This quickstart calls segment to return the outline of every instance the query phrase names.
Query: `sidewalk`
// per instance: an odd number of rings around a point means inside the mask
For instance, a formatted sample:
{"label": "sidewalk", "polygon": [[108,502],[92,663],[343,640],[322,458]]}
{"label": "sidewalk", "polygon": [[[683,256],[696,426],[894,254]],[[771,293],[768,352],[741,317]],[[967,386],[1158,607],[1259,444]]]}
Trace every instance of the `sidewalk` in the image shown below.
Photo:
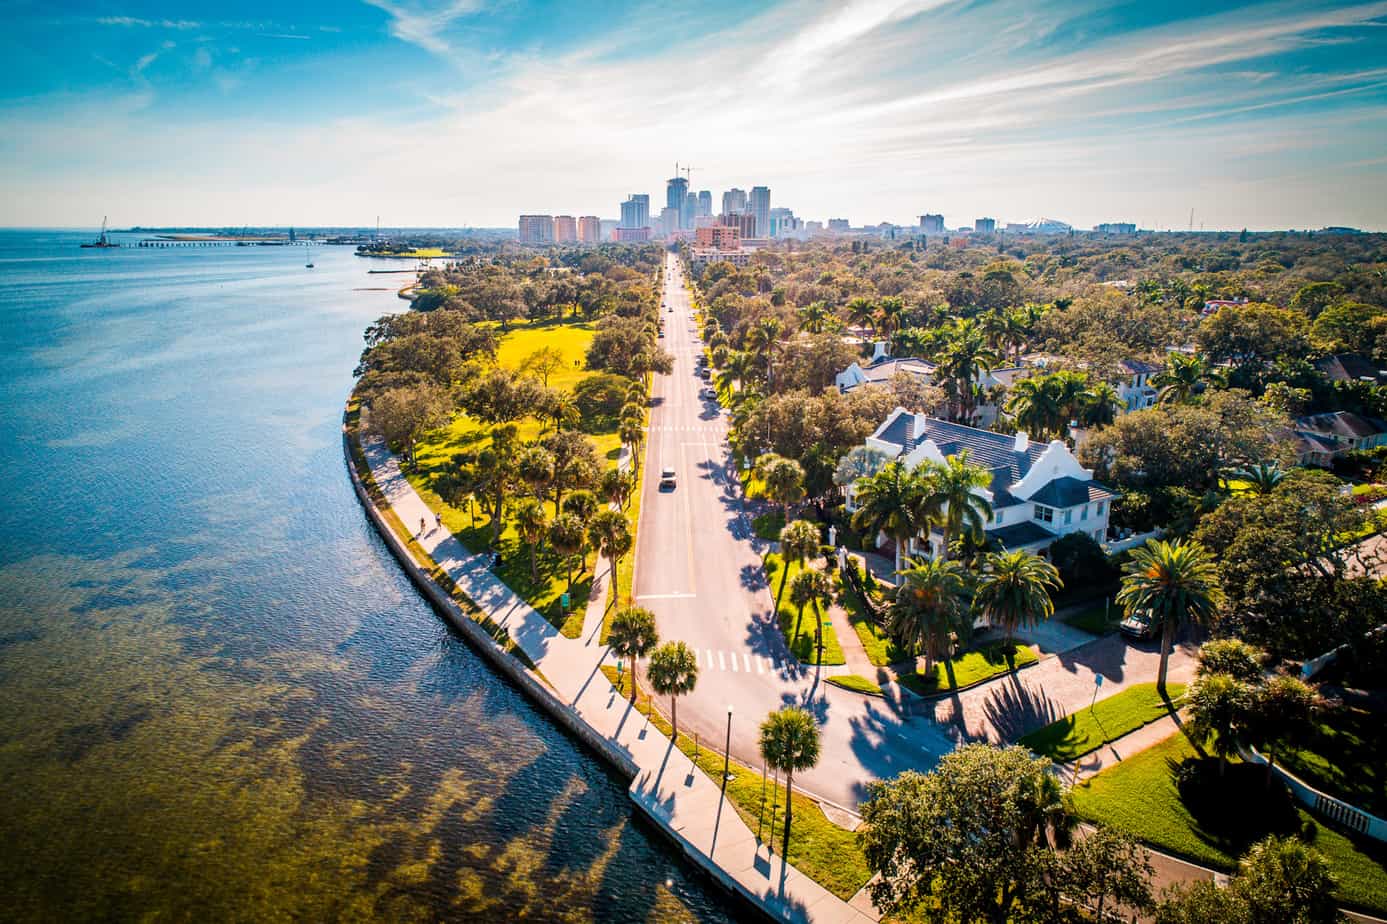
{"label": "sidewalk", "polygon": [[[564,703],[594,731],[630,759],[640,771],[630,788],[630,797],[665,828],[686,853],[726,887],[745,896],[778,921],[868,924],[877,917],[849,905],[766,850],[724,798],[721,788],[651,726],[624,697],[620,697],[599,670],[604,662],[617,663],[596,641],[594,628],[586,620],[582,639],[569,640],[490,572],[488,555],[471,555],[447,529],[428,525],[415,541],[449,574],[463,592],[507,630],[512,640],[529,656]],[[404,477],[395,458],[378,439],[362,444],[374,479],[407,529],[417,522],[433,523],[433,514]]]}

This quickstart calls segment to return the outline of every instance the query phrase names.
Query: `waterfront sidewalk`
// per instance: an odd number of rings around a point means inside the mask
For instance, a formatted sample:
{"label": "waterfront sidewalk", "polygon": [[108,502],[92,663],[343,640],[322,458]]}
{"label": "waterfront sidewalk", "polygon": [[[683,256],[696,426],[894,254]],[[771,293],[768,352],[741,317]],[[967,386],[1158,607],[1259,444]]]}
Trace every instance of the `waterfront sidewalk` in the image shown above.
{"label": "waterfront sidewalk", "polygon": [[588,624],[581,638],[569,640],[490,571],[488,555],[469,553],[446,528],[435,526],[433,514],[401,473],[398,462],[379,439],[371,439],[362,446],[376,484],[407,529],[423,520],[426,528],[414,538],[469,598],[508,631],[510,638],[530,658],[558,697],[592,729],[632,761],[639,771],[631,786],[631,797],[683,847],[684,851],[724,885],[752,900],[774,918],[781,921],[867,924],[877,918],[844,902],[767,850],[724,797],[720,785],[702,772],[611,686],[600,670],[604,663],[617,664],[605,647],[597,644]]}

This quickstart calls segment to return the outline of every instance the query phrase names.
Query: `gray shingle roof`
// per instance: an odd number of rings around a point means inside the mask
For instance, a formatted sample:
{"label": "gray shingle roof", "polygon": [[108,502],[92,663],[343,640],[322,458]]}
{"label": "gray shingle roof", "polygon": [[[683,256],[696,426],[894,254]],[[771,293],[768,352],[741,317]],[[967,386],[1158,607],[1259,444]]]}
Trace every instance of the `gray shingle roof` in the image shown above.
{"label": "gray shingle roof", "polygon": [[1057,537],[1034,522],[1027,521],[1020,523],[1006,526],[999,529],[986,531],[987,537],[995,540],[1008,550],[1013,550],[1031,544],[1051,541]]}
{"label": "gray shingle roof", "polygon": [[994,476],[990,489],[994,495],[994,508],[1011,506],[1023,502],[1010,494],[1007,489],[1022,478],[1047,447],[1045,443],[1031,442],[1025,452],[1017,452],[1014,448],[1014,437],[933,418],[924,418],[926,430],[907,440],[907,431],[914,416],[905,412],[894,417],[875,434],[876,438],[904,446],[903,454],[908,454],[926,439],[932,439],[945,456],[953,456],[966,449],[971,462],[988,468]]}
{"label": "gray shingle roof", "polygon": [[1055,479],[1046,484],[1030,498],[1031,502],[1057,508],[1067,508],[1094,501],[1110,498],[1116,495],[1102,485],[1092,481],[1083,481],[1067,476],[1062,478]]}

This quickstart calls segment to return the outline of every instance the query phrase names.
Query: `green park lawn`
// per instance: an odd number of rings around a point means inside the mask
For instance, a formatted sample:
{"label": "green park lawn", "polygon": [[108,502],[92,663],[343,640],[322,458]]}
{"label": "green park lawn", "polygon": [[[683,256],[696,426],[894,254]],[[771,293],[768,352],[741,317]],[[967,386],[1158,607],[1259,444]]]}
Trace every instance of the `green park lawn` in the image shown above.
{"label": "green park lawn", "polygon": [[850,691],[873,695],[882,695],[882,689],[876,682],[857,674],[849,674],[829,677],[826,682]]}
{"label": "green park lawn", "polygon": [[[853,833],[831,823],[814,800],[796,791],[793,795],[793,813],[787,858],[794,867],[846,902],[865,885],[871,876],[865,857]],[[777,788],[773,779],[764,785],[760,772],[731,760],[728,766],[733,778],[727,784],[727,796],[744,823],[760,833],[763,841],[772,842],[777,852],[782,848],[785,815],[783,778]],[[701,745],[682,731],[676,740],[679,750],[697,763],[701,770],[715,780],[721,778],[724,762],[722,753]],[[673,729],[660,711],[654,710],[648,696],[640,690],[636,706],[664,736],[670,737]],[[630,677],[619,677],[615,667],[603,666],[603,674],[624,697],[630,695]]]}
{"label": "green park lawn", "polygon": [[[1072,792],[1076,810],[1083,819],[1116,827],[1157,848],[1218,869],[1229,870],[1250,845],[1270,833],[1294,834],[1324,853],[1339,880],[1341,901],[1380,915],[1387,911],[1387,849],[1353,840],[1291,804],[1283,789],[1264,790],[1262,768],[1236,762],[1230,766],[1220,792],[1185,798],[1176,784],[1176,771],[1185,761],[1197,758],[1196,752],[1184,734],[1177,735],[1108,769],[1075,787]],[[1219,779],[1211,766],[1204,773],[1210,779]]]}
{"label": "green park lawn", "polygon": [[[778,612],[778,623],[793,655],[803,663],[812,664],[817,663],[816,630],[816,618],[812,607],[806,607],[802,615],[790,602],[791,585],[802,567],[791,561],[783,595]],[[824,611],[822,665],[841,665],[846,662],[834,626],[830,621],[828,613]],[[781,569],[781,555],[771,552],[766,554],[763,560],[764,568],[773,598],[779,592],[782,578]]]}
{"label": "green park lawn", "polygon": [[1380,817],[1387,817],[1387,736],[1383,733],[1381,719],[1364,710],[1344,708],[1318,723],[1302,747],[1276,756],[1283,767],[1317,789],[1339,798]]}
{"label": "green park lawn", "polygon": [[[1099,701],[1091,708],[1083,709],[1020,738],[1018,743],[1059,763],[1071,761],[1089,753],[1105,744],[1169,714],[1170,710],[1158,693],[1154,683],[1136,684],[1113,696]],[[1184,692],[1184,684],[1169,684],[1167,690],[1172,701],[1177,705]]]}
{"label": "green park lawn", "polygon": [[948,661],[936,662],[932,676],[916,673],[904,674],[899,677],[900,683],[919,695],[928,696],[978,683],[1037,661],[1037,656],[1029,647],[1013,644],[1009,650],[1001,643],[994,643],[957,655]]}
{"label": "green park lawn", "polygon": [[840,578],[838,580],[840,602],[847,614],[852,627],[862,644],[871,663],[879,667],[910,660],[909,654],[897,645],[887,632],[871,618],[861,598],[852,586]]}

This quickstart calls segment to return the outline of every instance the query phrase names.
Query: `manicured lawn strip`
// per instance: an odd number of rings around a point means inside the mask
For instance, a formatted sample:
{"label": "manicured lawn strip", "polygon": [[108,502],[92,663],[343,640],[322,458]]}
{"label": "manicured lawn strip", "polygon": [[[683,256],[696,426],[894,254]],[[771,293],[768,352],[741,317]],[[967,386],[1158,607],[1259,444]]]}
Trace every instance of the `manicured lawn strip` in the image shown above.
{"label": "manicured lawn strip", "polygon": [[[854,834],[831,823],[812,799],[796,791],[789,847],[788,860],[797,869],[843,900],[849,900],[870,878],[871,874]],[[784,827],[784,783],[782,778],[776,796],[773,776],[763,788],[761,773],[732,760],[729,765],[733,779],[727,783],[727,797],[742,820],[755,832],[760,826],[763,842],[772,841],[777,851],[781,849]],[[681,732],[676,744],[685,757],[694,758],[699,767],[715,781],[721,778],[724,762],[723,755],[704,746],[696,749],[694,739]],[[637,707],[663,735],[670,736],[672,728],[660,711],[652,709],[650,699],[643,690],[638,692]],[[602,671],[612,685],[617,686],[617,669],[604,664]],[[624,697],[630,694],[630,678],[623,675],[619,691]]]}
{"label": "manicured lawn strip", "polygon": [[[1183,734],[1177,735],[1108,769],[1072,790],[1076,812],[1087,820],[1114,826],[1157,848],[1224,871],[1232,868],[1238,859],[1224,848],[1217,835],[1204,829],[1184,805],[1175,784],[1173,768],[1196,753]],[[1325,854],[1340,882],[1340,895],[1343,902],[1381,914],[1387,911],[1387,872],[1380,852],[1376,858],[1359,849],[1353,841],[1299,810],[1303,838]]]}
{"label": "manicured lawn strip", "polygon": [[[605,645],[609,631],[610,622],[619,608],[633,604],[633,581],[636,553],[636,544],[642,499],[643,480],[644,472],[641,464],[642,458],[638,456],[632,459],[632,465],[636,478],[625,513],[629,521],[632,540],[631,551],[618,563],[614,589],[614,604],[611,600],[604,614],[599,643]],[[649,411],[645,418],[648,425]]]}
{"label": "manicured lawn strip", "polygon": [[785,526],[783,511],[777,509],[755,516],[752,521],[753,531],[758,538],[768,541],[778,541],[781,529]]}
{"label": "manicured lawn strip", "polygon": [[850,674],[837,676],[827,677],[826,682],[854,692],[876,695],[882,695],[882,688],[875,682],[859,675]]}
{"label": "manicured lawn strip", "polygon": [[[1158,693],[1153,682],[1133,686],[1113,696],[1099,701],[1090,709],[1083,709],[1020,738],[1018,743],[1057,762],[1068,762],[1091,752],[1104,744],[1170,714],[1167,705]],[[1183,684],[1168,684],[1167,692],[1177,707],[1185,689]]]}
{"label": "manicured lawn strip", "polygon": [[1106,635],[1116,630],[1123,618],[1123,608],[1108,602],[1105,607],[1105,601],[1100,599],[1073,614],[1062,617],[1062,621],[1071,626],[1097,636]]}
{"label": "manicured lawn strip", "polygon": [[[951,689],[964,687],[1002,674],[1036,661],[1037,655],[1028,647],[1013,644],[1010,661],[1001,642],[955,656],[949,663],[941,661],[935,664],[933,677],[917,673],[905,674],[898,678],[900,683],[917,694],[927,696]],[[954,681],[951,687],[948,676],[951,665]]]}
{"label": "manicured lawn strip", "polygon": [[1383,735],[1381,719],[1364,710],[1343,708],[1319,723],[1304,747],[1277,756],[1278,763],[1310,785],[1380,817],[1387,817],[1387,735]]}
{"label": "manicured lawn strip", "polygon": [[[801,617],[790,602],[791,586],[802,567],[791,561],[784,595],[778,612],[778,623],[793,655],[803,663],[812,664],[817,663],[818,654],[815,642],[816,617],[812,606],[806,607]],[[822,665],[841,665],[846,663],[833,626],[824,612]],[[767,553],[762,561],[773,599],[779,589],[781,578],[781,558],[779,553]]]}
{"label": "manicured lawn strip", "polygon": [[847,613],[851,625],[862,644],[871,663],[878,667],[910,660],[910,656],[870,617],[861,598],[852,586],[838,576],[839,602]]}

